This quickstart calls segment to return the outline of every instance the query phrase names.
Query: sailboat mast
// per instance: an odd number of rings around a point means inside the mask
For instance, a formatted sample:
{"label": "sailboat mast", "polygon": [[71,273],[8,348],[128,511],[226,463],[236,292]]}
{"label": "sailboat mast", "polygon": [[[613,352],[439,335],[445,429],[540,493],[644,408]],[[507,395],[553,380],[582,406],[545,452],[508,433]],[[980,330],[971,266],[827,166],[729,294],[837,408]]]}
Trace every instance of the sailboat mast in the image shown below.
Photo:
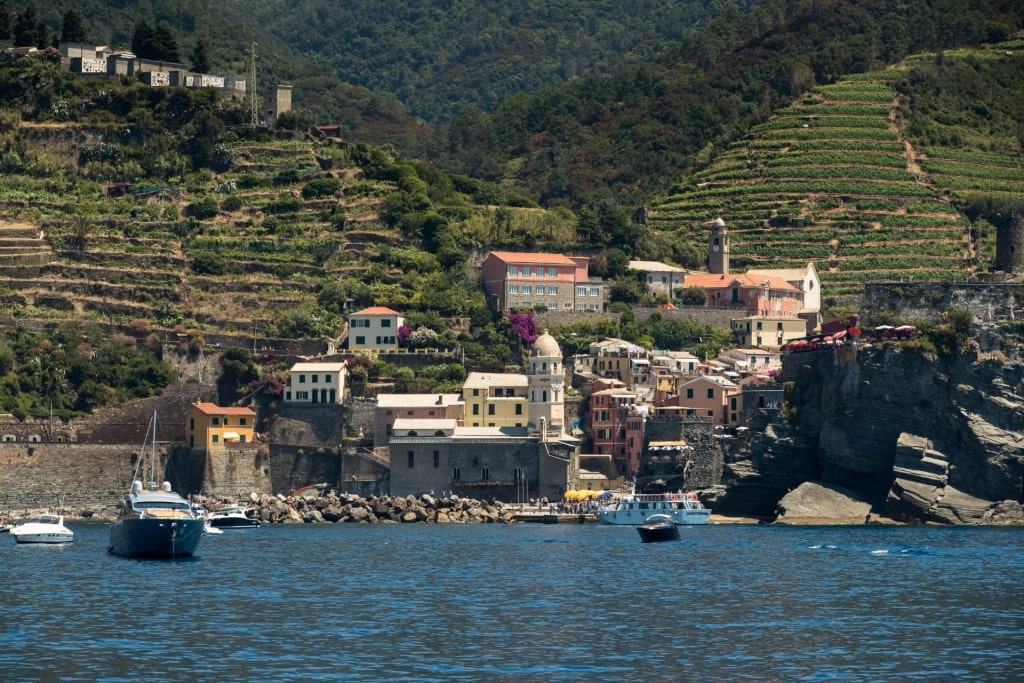
{"label": "sailboat mast", "polygon": [[151,451],[150,474],[150,482],[152,482],[155,487],[156,484],[155,472],[156,450],[156,441],[157,419],[157,413],[154,411],[152,424],[153,428]]}

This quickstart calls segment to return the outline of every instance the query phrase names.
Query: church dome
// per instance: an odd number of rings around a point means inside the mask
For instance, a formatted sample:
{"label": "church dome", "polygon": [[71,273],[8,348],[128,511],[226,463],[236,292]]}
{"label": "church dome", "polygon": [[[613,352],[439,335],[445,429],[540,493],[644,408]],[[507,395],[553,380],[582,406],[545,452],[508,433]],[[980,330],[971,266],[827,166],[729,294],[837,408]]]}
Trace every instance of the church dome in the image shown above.
{"label": "church dome", "polygon": [[720,227],[725,227],[725,222],[720,216],[713,221],[712,225],[715,227],[722,228]]}
{"label": "church dome", "polygon": [[541,335],[538,336],[533,345],[531,356],[562,358],[561,350],[555,338],[549,334],[545,327]]}

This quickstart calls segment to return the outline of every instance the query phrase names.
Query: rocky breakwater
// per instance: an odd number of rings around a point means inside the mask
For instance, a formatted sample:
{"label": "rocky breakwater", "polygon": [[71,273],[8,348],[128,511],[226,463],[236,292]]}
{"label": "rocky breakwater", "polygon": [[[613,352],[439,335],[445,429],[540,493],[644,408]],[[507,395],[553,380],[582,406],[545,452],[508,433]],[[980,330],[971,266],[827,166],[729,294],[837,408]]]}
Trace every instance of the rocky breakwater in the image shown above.
{"label": "rocky breakwater", "polygon": [[1024,368],[1021,338],[1010,329],[974,324],[972,336],[942,350],[923,342],[848,346],[787,356],[780,379],[786,385],[786,403],[776,415],[758,417],[760,433],[727,458],[723,478],[725,493],[716,508],[747,507],[746,514],[761,514],[783,523],[860,523],[892,520],[909,523],[988,524],[1024,524]]}
{"label": "rocky breakwater", "polygon": [[426,495],[401,497],[373,496],[365,499],[357,495],[331,492],[325,495],[292,497],[265,495],[253,497],[256,509],[255,514],[263,523],[511,523],[514,519],[514,511],[495,504],[455,496],[437,497]]}

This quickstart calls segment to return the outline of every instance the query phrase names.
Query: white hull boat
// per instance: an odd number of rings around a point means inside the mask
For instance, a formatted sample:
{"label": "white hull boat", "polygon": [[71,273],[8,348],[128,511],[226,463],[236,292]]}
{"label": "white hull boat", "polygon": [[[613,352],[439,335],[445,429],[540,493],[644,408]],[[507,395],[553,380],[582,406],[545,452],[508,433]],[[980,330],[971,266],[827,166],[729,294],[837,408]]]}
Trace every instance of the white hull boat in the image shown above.
{"label": "white hull boat", "polygon": [[231,505],[217,509],[210,513],[209,518],[209,522],[212,527],[219,530],[233,530],[252,529],[259,528],[261,522],[250,514],[252,513],[244,507],[236,505]]}
{"label": "white hull boat", "polygon": [[55,544],[73,542],[75,534],[63,524],[63,515],[43,515],[37,518],[12,527],[9,532],[17,543]]}

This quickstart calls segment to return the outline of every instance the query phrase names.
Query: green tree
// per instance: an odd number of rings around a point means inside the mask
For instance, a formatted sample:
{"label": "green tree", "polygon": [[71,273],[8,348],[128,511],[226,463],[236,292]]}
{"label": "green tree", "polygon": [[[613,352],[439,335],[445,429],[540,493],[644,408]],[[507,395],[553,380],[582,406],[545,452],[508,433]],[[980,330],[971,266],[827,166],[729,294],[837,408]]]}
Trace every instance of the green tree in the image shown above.
{"label": "green tree", "polygon": [[259,369],[247,348],[232,346],[225,350],[220,359],[221,371],[220,384],[222,389],[237,390],[246,386],[251,382],[259,378]]}
{"label": "green tree", "polygon": [[131,50],[138,58],[153,58],[153,28],[145,21],[140,21],[135,27],[131,43]]}
{"label": "green tree", "polygon": [[208,49],[205,42],[202,38],[198,38],[191,54],[192,71],[202,74],[208,73],[210,69],[210,63]]}
{"label": "green tree", "polygon": [[679,299],[683,305],[704,305],[707,301],[707,294],[705,289],[701,287],[690,286],[683,289],[679,292]]}
{"label": "green tree", "polygon": [[0,42],[7,41],[11,36],[11,17],[9,8],[6,0],[0,0]]}
{"label": "green tree", "polygon": [[88,35],[82,18],[73,8],[69,8],[64,14],[62,23],[61,42],[88,43]]}
{"label": "green tree", "polygon": [[84,252],[88,244],[89,237],[93,229],[93,225],[87,216],[78,214],[71,219],[69,245],[73,249],[80,252]]}
{"label": "green tree", "polygon": [[30,47],[45,48],[48,41],[48,31],[45,25],[39,20],[33,7],[29,6],[24,9],[21,14],[17,15],[13,29],[13,42],[16,47]]}
{"label": "green tree", "polygon": [[157,54],[154,58],[162,61],[177,62],[179,61],[177,41],[171,29],[165,24],[161,24],[154,29],[153,42]]}

